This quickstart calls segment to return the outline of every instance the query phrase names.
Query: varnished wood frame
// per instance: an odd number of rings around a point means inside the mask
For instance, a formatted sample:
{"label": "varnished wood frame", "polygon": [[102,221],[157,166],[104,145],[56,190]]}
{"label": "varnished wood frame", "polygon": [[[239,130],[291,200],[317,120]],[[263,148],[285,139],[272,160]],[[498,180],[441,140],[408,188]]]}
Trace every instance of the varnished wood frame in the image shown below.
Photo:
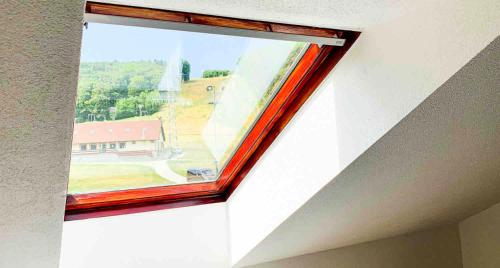
{"label": "varnished wood frame", "polygon": [[87,2],[85,10],[87,14],[109,15],[114,16],[131,18],[146,19],[161,21],[183,23],[196,25],[209,26],[255,31],[262,32],[308,36],[312,37],[335,38],[343,38],[342,33],[345,32],[333,29],[305,26],[251,20],[225,17],[185,12],[164,10],[129,6],[109,4],[93,2]]}
{"label": "varnished wood frame", "polygon": [[[177,12],[88,2],[86,6],[86,12],[98,12],[98,14],[123,16],[162,20],[177,20],[192,23],[197,23],[238,28],[254,28],[265,30],[274,29],[304,34],[333,34],[344,37],[346,41],[344,46],[325,46],[311,45],[302,57],[284,83],[282,87],[262,114],[226,166],[222,171],[219,179],[214,182],[144,188],[97,193],[67,195],[65,220],[73,220],[118,215],[164,209],[220,202],[226,201],[247,174],[299,109],[348,50],[358,37],[359,32],[328,29],[318,30],[319,28],[279,24],[251,21],[232,18],[226,18],[181,12]],[[259,28],[258,25],[269,25]]]}

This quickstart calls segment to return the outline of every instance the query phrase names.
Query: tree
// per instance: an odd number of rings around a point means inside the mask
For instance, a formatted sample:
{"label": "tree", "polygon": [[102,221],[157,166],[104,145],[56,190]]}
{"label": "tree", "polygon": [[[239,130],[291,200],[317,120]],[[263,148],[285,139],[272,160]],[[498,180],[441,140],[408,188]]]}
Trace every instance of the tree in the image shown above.
{"label": "tree", "polygon": [[182,60],[182,78],[185,82],[190,80],[190,63],[186,60]]}
{"label": "tree", "polygon": [[205,70],[203,73],[203,78],[217,77],[224,76],[228,76],[230,72],[229,70]]}
{"label": "tree", "polygon": [[100,121],[113,119],[110,113],[110,108],[115,107],[116,111],[114,119],[122,119],[137,116],[139,113],[139,105],[141,105],[141,111],[148,114],[152,114],[160,110],[162,104],[157,101],[158,97],[157,87],[165,70],[165,63],[161,61],[138,61],[122,62],[117,61],[113,62],[93,62],[81,63],[78,87],[78,94],[76,112],[76,122],[83,122],[94,120]]}
{"label": "tree", "polygon": [[159,93],[156,91],[153,91],[149,92],[143,92],[139,95],[138,102],[140,104],[144,106],[145,112],[149,115],[153,114],[159,111],[161,107],[161,103],[157,101],[159,98]]}
{"label": "tree", "polygon": [[121,119],[126,118],[133,117],[137,115],[137,101],[135,97],[130,97],[126,99],[121,99],[117,101],[116,106],[116,119]]}
{"label": "tree", "polygon": [[135,76],[130,79],[130,83],[128,85],[128,90],[127,92],[128,96],[138,96],[142,91],[150,89],[149,88],[149,86],[144,76]]}

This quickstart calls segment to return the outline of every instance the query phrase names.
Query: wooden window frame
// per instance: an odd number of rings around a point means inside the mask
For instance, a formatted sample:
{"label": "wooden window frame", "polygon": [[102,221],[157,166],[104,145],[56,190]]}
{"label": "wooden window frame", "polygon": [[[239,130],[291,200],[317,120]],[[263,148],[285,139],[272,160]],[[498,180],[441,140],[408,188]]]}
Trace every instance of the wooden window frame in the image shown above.
{"label": "wooden window frame", "polygon": [[199,183],[133,189],[105,192],[67,195],[65,221],[117,215],[220,202],[226,201],[259,159],[304,103],[345,54],[359,36],[360,32],[292,25],[214,16],[182,12],[90,2],[86,3],[86,13],[154,20],[168,21],[228,28],[309,36],[314,36],[324,38],[344,38],[343,46],[319,45],[310,45],[301,58],[273,99],[265,109],[225,167],[216,181]]}

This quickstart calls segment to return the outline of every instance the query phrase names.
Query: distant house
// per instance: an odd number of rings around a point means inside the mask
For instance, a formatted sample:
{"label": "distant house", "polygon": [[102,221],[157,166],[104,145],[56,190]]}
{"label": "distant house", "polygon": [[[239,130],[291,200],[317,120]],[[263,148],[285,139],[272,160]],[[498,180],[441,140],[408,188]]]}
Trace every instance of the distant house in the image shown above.
{"label": "distant house", "polygon": [[134,155],[143,155],[156,156],[165,149],[165,136],[161,120],[149,120],[147,121],[115,121],[95,122],[79,123],[75,124],[73,136],[72,149],[72,154],[83,154],[87,155],[96,154],[113,153],[121,156]]}

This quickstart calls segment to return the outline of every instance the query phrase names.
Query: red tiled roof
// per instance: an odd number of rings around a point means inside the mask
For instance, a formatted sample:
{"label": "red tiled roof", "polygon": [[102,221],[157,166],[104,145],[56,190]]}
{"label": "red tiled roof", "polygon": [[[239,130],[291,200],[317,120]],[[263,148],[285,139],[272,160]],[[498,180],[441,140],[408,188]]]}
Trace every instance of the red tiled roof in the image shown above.
{"label": "red tiled roof", "polygon": [[157,140],[161,137],[161,120],[151,120],[147,121],[116,121],[96,122],[78,123],[74,125],[73,144],[90,143],[96,143],[128,141]]}

